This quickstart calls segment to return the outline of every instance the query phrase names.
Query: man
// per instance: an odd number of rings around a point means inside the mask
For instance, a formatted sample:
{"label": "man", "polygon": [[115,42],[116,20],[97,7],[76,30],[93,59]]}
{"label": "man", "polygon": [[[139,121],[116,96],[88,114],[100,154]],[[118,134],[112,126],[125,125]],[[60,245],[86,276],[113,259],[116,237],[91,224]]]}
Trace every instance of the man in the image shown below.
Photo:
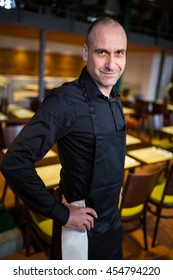
{"label": "man", "polygon": [[[115,85],[125,69],[127,41],[125,31],[118,22],[110,18],[100,18],[89,27],[83,52],[83,58],[87,64],[82,71],[78,80],[65,84],[58,88],[52,90],[46,97],[37,112],[17,137],[4,157],[1,167],[2,172],[8,182],[22,200],[33,209],[59,222],[65,228],[72,228],[82,234],[87,231],[88,241],[88,259],[122,259],[122,232],[118,209],[119,194],[123,179],[125,152],[125,143],[126,125],[122,110],[120,97],[116,90]],[[60,187],[66,202],[62,203],[56,200],[45,188],[44,184],[35,172],[34,163],[42,158],[55,143],[57,143],[60,160],[62,166],[60,183]],[[70,203],[84,201],[83,206],[75,206]]]}

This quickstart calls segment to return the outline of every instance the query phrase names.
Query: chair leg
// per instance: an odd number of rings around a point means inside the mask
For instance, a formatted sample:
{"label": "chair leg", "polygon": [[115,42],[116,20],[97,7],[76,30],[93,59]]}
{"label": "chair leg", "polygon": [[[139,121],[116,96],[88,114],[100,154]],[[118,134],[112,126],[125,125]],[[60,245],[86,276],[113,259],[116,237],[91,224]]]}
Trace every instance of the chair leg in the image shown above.
{"label": "chair leg", "polygon": [[155,243],[157,235],[159,223],[160,221],[160,217],[161,209],[159,209],[156,211],[157,215],[155,226],[154,231],[152,243],[152,247],[155,247]]}
{"label": "chair leg", "polygon": [[7,190],[8,185],[7,182],[8,181],[5,181],[4,188],[2,196],[2,201],[4,202]]}
{"label": "chair leg", "polygon": [[30,249],[32,236],[31,231],[32,230],[30,226],[28,221],[27,220],[26,233],[26,240],[25,244],[26,242],[25,248],[26,246],[26,256],[30,256]]}
{"label": "chair leg", "polygon": [[53,231],[52,236],[51,247],[49,259],[52,260],[62,260],[62,253],[61,240],[62,228],[57,221],[58,220],[54,220],[53,223]]}
{"label": "chair leg", "polygon": [[143,228],[144,243],[144,250],[148,250],[147,234],[147,230],[146,219],[146,213],[145,213],[142,220]]}
{"label": "chair leg", "polygon": [[19,215],[19,199],[16,194],[14,194],[15,196],[15,204],[14,208],[15,206],[15,211],[16,221],[18,221]]}
{"label": "chair leg", "polygon": [[[15,196],[15,210],[16,220],[18,220],[19,208],[19,199],[16,194],[14,194]],[[1,202],[4,202],[6,195],[8,186],[7,181],[5,181],[4,188],[1,200],[3,201]]]}

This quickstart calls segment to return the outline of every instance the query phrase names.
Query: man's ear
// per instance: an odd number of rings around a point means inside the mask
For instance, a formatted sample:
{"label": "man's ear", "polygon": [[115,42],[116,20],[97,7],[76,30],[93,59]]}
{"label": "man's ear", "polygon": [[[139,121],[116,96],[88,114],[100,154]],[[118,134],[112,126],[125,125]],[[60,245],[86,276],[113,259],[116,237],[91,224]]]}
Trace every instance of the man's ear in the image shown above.
{"label": "man's ear", "polygon": [[86,44],[84,44],[83,51],[83,57],[84,61],[87,61],[88,59],[88,48]]}

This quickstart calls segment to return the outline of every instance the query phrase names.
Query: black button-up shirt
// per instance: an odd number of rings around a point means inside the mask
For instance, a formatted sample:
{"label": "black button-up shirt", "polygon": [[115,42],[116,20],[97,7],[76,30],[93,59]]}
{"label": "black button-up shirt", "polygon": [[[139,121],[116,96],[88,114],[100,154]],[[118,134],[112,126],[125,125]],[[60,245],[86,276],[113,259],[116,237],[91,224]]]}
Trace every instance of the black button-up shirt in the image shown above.
{"label": "black button-up shirt", "polygon": [[111,133],[116,130],[124,130],[125,122],[121,107],[120,97],[116,91],[114,86],[109,99],[102,94],[95,83],[90,76],[85,68],[84,68],[78,81],[67,83],[58,88],[53,89],[46,97],[42,103],[39,109],[17,137],[4,157],[1,167],[2,172],[9,184],[26,204],[43,214],[54,219],[58,219],[61,224],[65,224],[69,216],[69,211],[67,207],[57,201],[46,189],[44,183],[36,173],[34,163],[42,158],[53,145],[57,142],[60,160],[62,167],[60,184],[63,190],[66,199],[69,203],[76,200],[85,199],[89,190],[90,183],[95,155],[95,136],[87,102],[86,102],[83,89],[80,81],[84,79],[90,99],[93,103],[97,118],[99,129],[102,135]]}

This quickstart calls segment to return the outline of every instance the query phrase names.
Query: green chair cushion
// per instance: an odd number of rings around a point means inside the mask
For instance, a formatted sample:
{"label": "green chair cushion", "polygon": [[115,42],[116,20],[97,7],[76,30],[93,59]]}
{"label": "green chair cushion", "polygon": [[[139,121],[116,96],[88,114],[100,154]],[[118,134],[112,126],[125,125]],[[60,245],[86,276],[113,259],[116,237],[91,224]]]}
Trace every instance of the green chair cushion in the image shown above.
{"label": "green chair cushion", "polygon": [[[164,189],[166,181],[166,179],[162,179],[154,188],[150,196],[150,200],[154,201],[152,202],[160,203]],[[165,195],[164,200],[164,204],[173,204],[173,196],[171,195]]]}
{"label": "green chair cushion", "polygon": [[32,218],[35,223],[42,232],[51,238],[52,236],[53,224],[53,220],[43,216],[39,214],[34,213],[30,211],[29,211]]}
{"label": "green chair cushion", "polygon": [[15,221],[11,214],[9,212],[6,208],[2,201],[0,199],[0,233],[2,233],[11,229],[15,227]]}

